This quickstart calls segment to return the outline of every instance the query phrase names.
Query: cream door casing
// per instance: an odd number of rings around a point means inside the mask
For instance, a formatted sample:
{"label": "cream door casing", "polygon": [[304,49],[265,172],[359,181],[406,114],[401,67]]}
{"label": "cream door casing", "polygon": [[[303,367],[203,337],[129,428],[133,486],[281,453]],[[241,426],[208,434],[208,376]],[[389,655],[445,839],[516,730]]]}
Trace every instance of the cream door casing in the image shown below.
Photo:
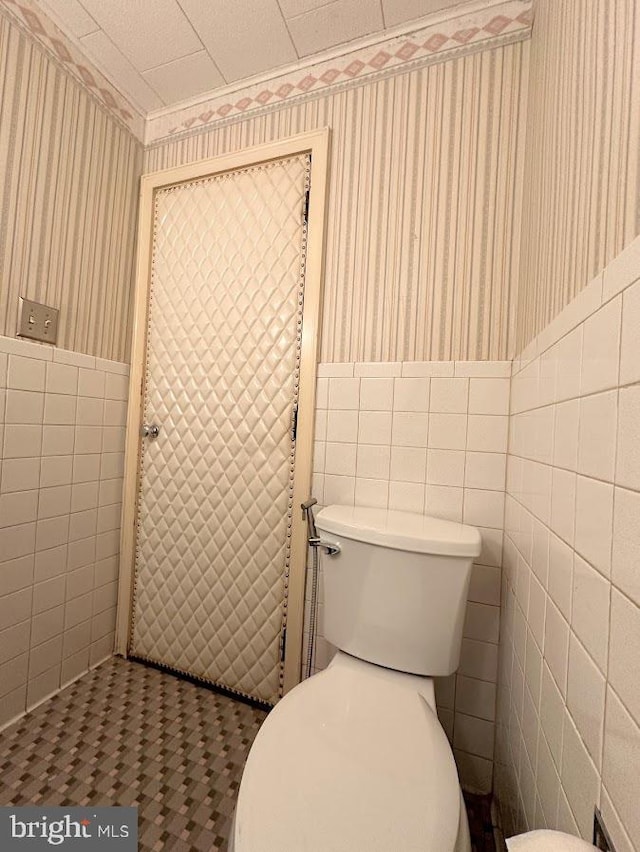
{"label": "cream door casing", "polygon": [[293,406],[297,403],[307,226],[303,214],[305,192],[309,187],[310,158],[305,153],[156,191],[153,215],[153,246],[143,421],[160,425],[159,438],[143,442],[138,503],[134,593],[130,653],[196,676],[265,702],[275,702],[281,690],[281,634],[286,608],[286,579],[289,563],[295,444],[291,432]]}

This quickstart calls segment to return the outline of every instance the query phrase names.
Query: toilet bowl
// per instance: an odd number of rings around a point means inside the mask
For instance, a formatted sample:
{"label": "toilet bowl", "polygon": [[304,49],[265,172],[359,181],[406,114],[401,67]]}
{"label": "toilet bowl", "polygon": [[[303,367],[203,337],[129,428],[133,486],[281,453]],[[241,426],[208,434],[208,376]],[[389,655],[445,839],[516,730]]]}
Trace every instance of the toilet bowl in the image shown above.
{"label": "toilet bowl", "polygon": [[468,825],[451,747],[436,715],[433,675],[448,675],[457,669],[471,563],[480,550],[480,536],[475,528],[402,512],[335,506],[321,510],[316,521],[321,541],[339,545],[336,555],[322,557],[325,604],[325,637],[340,649],[327,669],[299,684],[282,699],[266,719],[253,744],[242,777],[230,843],[235,852],[471,852]]}
{"label": "toilet bowl", "polygon": [[236,813],[233,849],[237,852],[301,852],[305,850],[366,850],[372,852],[443,850],[469,852],[468,831],[454,760],[445,734],[436,716],[432,680],[399,674],[338,652],[327,670],[315,675],[291,691],[271,712],[256,739],[245,768]]}

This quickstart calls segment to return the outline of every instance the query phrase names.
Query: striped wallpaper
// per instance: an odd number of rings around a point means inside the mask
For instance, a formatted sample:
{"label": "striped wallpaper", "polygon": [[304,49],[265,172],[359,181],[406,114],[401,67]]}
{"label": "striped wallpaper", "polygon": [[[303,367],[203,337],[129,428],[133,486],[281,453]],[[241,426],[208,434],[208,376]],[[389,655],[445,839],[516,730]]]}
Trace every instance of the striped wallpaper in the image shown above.
{"label": "striped wallpaper", "polygon": [[582,288],[640,232],[640,9],[636,0],[537,0],[530,59],[529,117],[523,197],[522,257],[517,316],[517,351],[521,350]]}
{"label": "striped wallpaper", "polygon": [[324,126],[332,128],[332,145],[321,361],[347,361],[504,359],[515,341],[510,286],[517,273],[519,192],[521,187],[523,130],[528,41],[476,53],[293,105],[265,115],[226,123],[147,148],[144,171],[150,172]]}
{"label": "striped wallpaper", "polygon": [[[636,1],[537,0],[533,41],[505,45],[283,106],[269,113],[225,121],[148,147],[144,165],[148,172],[326,125],[333,130],[322,361],[473,359],[503,359],[522,349],[640,230],[640,21]],[[60,346],[113,359],[127,359],[137,179],[141,169],[141,146],[57,61],[30,40],[17,21],[6,16],[0,8],[0,334],[15,334],[18,294],[61,307]]]}
{"label": "striped wallpaper", "polygon": [[73,79],[0,10],[0,236],[0,335],[15,336],[19,295],[60,307],[59,347],[116,360],[128,360],[132,268],[137,210],[137,182],[141,170],[142,146]]}

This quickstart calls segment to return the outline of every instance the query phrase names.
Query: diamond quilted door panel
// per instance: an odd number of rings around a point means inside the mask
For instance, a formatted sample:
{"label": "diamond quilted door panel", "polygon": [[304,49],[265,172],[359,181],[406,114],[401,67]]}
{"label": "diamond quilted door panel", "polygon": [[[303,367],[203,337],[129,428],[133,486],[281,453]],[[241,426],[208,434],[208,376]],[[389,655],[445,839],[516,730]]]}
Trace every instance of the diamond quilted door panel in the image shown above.
{"label": "diamond quilted door panel", "polygon": [[155,196],[153,251],[146,367],[145,422],[160,424],[159,438],[144,441],[141,462],[131,653],[264,701],[275,702],[280,690],[280,638],[285,614],[294,454],[290,421],[297,396],[306,230],[300,210],[309,179],[309,156],[296,156],[160,190]]}

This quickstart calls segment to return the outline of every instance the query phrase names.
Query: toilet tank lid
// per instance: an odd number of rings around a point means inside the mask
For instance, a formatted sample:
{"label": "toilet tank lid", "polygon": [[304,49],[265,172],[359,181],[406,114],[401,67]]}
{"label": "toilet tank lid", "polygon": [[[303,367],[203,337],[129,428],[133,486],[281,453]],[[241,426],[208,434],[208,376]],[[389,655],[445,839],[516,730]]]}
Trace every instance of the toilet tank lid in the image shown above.
{"label": "toilet tank lid", "polygon": [[355,540],[399,550],[437,555],[477,557],[481,549],[481,536],[475,527],[420,514],[401,511],[352,506],[332,505],[320,510],[316,520],[317,527],[325,532]]}

